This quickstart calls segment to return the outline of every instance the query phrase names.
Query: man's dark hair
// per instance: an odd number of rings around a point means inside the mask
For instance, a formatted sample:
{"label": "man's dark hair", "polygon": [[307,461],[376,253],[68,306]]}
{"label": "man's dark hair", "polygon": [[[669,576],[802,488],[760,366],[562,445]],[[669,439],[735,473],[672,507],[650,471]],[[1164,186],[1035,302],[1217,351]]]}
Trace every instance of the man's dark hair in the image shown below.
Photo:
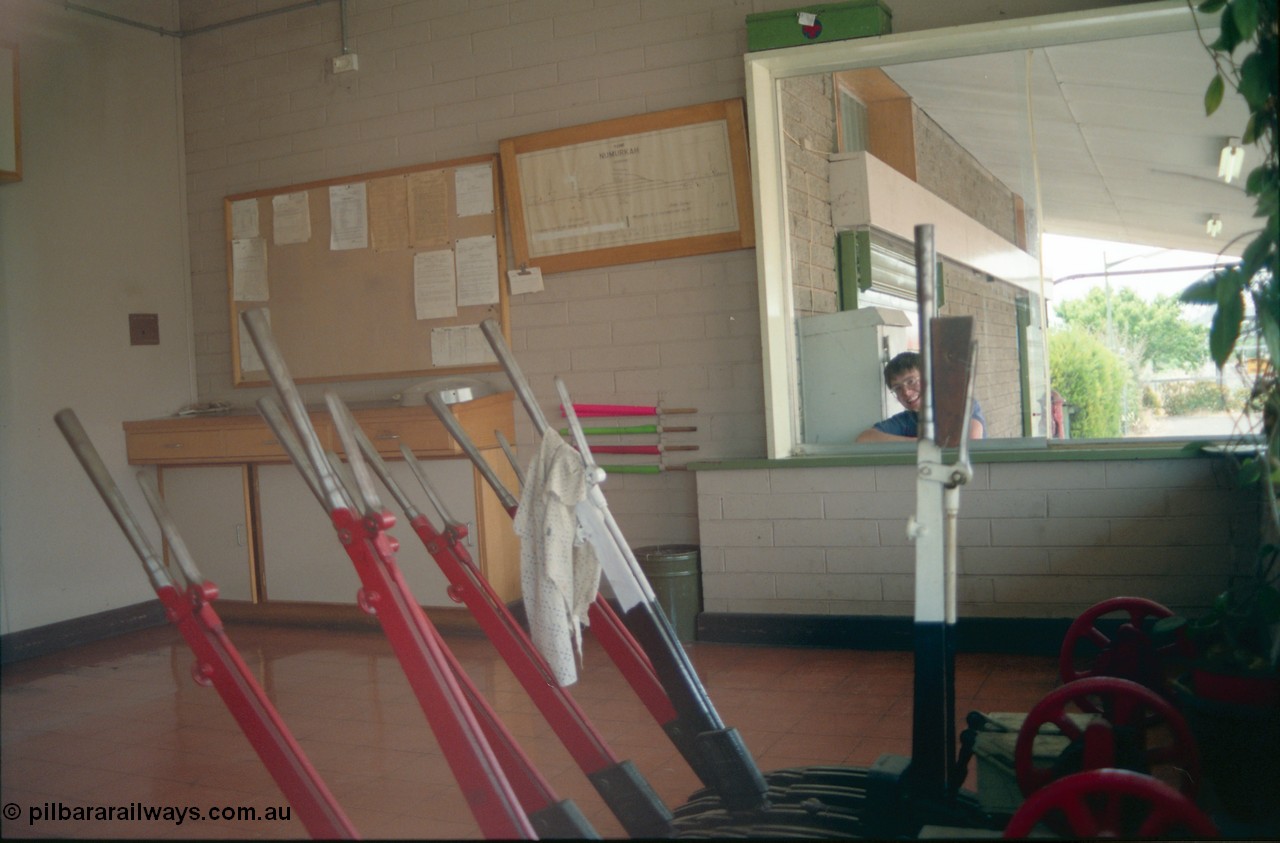
{"label": "man's dark hair", "polygon": [[911,370],[920,370],[920,353],[912,351],[907,351],[898,354],[885,365],[884,372],[884,378],[886,385],[891,387],[894,378]]}

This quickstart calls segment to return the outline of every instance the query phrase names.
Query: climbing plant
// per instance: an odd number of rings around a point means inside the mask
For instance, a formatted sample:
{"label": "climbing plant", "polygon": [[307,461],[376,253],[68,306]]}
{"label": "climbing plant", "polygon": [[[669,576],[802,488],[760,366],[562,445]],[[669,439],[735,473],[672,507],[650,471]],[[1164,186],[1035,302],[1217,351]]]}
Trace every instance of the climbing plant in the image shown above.
{"label": "climbing plant", "polygon": [[[1259,227],[1241,236],[1249,239],[1238,262],[1226,265],[1182,292],[1182,300],[1216,307],[1209,333],[1209,352],[1220,369],[1235,356],[1242,357],[1254,379],[1250,407],[1261,412],[1271,454],[1277,451],[1280,405],[1275,362],[1280,352],[1280,167],[1277,156],[1280,127],[1280,52],[1277,25],[1277,0],[1205,0],[1194,8],[1204,15],[1219,15],[1218,37],[1211,42],[1203,41],[1214,69],[1203,99],[1207,115],[1216,112],[1229,90],[1243,98],[1249,114],[1241,134],[1241,142],[1258,148],[1262,162],[1248,173],[1244,182],[1247,195],[1253,198]],[[1253,319],[1247,319],[1246,300],[1252,305]]]}

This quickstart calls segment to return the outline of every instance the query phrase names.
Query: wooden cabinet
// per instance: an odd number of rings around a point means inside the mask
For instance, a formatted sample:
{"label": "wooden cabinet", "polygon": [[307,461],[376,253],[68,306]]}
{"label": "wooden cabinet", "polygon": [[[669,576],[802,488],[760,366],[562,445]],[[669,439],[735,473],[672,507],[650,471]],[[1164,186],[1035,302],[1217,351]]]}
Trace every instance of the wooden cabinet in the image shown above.
{"label": "wooden cabinet", "polygon": [[[264,420],[247,414],[125,422],[128,461],[158,467],[161,488],[196,562],[206,576],[218,583],[226,598],[261,603],[354,603],[358,580],[327,519]],[[354,418],[390,465],[393,476],[422,512],[438,525],[440,521],[401,456],[401,442],[426,463],[425,472],[455,519],[469,525],[468,550],[499,595],[508,602],[519,598],[519,546],[504,508],[429,407],[353,407]],[[507,487],[516,493],[514,474],[499,446],[495,430],[514,440],[513,393],[502,393],[453,406],[456,417]],[[380,488],[384,505],[398,517],[392,534],[402,545],[397,558],[416,597],[425,606],[453,606],[446,593],[447,584],[388,493]],[[310,417],[324,448],[342,454],[341,444],[326,412],[316,411]]]}

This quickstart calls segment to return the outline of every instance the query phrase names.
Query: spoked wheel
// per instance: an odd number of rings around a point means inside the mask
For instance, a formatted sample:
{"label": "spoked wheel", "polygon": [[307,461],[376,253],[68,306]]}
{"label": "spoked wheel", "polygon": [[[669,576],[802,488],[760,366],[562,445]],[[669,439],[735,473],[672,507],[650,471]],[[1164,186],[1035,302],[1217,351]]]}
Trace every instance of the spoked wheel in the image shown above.
{"label": "spoked wheel", "polygon": [[[1121,768],[1154,775],[1189,797],[1195,796],[1200,778],[1199,754],[1185,718],[1163,697],[1134,682],[1109,676],[1079,680],[1055,689],[1034,706],[1024,720],[1015,745],[1014,766],[1020,790],[1027,797],[1057,779],[1086,769]],[[1034,758],[1034,744],[1041,727],[1047,724],[1055,726],[1071,743],[1062,754],[1048,762]]]}
{"label": "spoked wheel", "polygon": [[1069,838],[1216,838],[1221,835],[1213,823],[1188,796],[1148,776],[1126,770],[1098,769],[1071,775],[1051,783],[1030,796],[1013,816],[1004,832],[1005,838],[1027,838],[1041,823],[1054,834]]}
{"label": "spoked wheel", "polygon": [[[1100,676],[1111,676],[1132,680],[1162,694],[1166,683],[1165,668],[1174,653],[1176,643],[1156,645],[1148,624],[1173,615],[1171,610],[1156,602],[1139,597],[1116,597],[1099,603],[1084,612],[1071,625],[1064,639],[1060,654],[1059,671],[1063,683]],[[1109,635],[1099,625],[1099,621],[1114,620],[1118,614],[1120,623]]]}

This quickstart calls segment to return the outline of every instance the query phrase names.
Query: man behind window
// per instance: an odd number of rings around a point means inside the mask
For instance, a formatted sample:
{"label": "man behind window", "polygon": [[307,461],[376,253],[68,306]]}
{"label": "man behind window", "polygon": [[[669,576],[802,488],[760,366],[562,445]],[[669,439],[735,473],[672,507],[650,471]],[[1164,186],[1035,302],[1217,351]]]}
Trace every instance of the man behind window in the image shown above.
{"label": "man behind window", "polygon": [[[918,413],[923,399],[920,376],[920,354],[909,351],[898,354],[886,364],[884,372],[885,382],[897,399],[907,409],[877,423],[857,436],[856,442],[882,442],[913,441],[918,438]],[[969,429],[969,439],[982,439],[985,434],[985,418],[976,398],[973,403]]]}

